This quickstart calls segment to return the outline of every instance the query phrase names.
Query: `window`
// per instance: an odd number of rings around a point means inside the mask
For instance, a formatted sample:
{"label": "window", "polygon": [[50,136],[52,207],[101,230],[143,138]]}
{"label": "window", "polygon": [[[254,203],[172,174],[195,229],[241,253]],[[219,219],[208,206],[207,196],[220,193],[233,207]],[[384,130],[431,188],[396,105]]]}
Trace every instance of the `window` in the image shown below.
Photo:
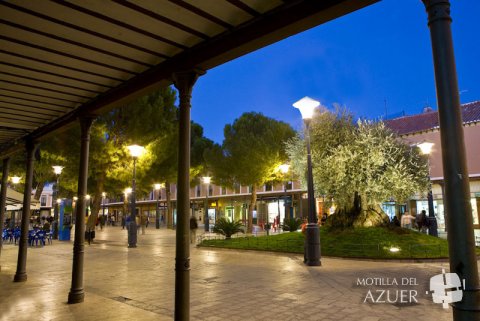
{"label": "window", "polygon": [[42,195],[40,201],[40,205],[42,206],[46,206],[47,201],[47,197],[46,195]]}
{"label": "window", "polygon": [[226,195],[227,191],[226,187],[223,187],[222,185],[221,190],[221,195]]}
{"label": "window", "polygon": [[201,197],[201,186],[196,186],[196,197]]}
{"label": "window", "polygon": [[208,196],[212,196],[213,194],[213,186],[209,184],[208,187]]}
{"label": "window", "polygon": [[285,186],[286,186],[287,191],[288,190],[292,190],[293,188],[293,183],[292,181],[288,181]]}
{"label": "window", "polygon": [[240,194],[240,184],[236,183],[234,185],[234,193],[236,194]]}
{"label": "window", "polygon": [[265,191],[272,191],[273,189],[273,185],[270,181],[269,183],[266,183],[265,186]]}

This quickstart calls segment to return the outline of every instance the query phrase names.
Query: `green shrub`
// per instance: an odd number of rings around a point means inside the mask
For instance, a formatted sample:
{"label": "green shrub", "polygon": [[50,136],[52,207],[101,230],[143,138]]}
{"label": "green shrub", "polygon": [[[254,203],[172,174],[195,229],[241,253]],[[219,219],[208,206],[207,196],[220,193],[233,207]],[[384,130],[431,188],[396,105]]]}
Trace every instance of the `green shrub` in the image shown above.
{"label": "green shrub", "polygon": [[239,221],[233,221],[231,222],[226,219],[222,217],[217,220],[213,229],[213,232],[219,234],[223,235],[227,238],[225,239],[230,239],[233,234],[240,233],[238,232],[244,233],[244,229],[241,222]]}
{"label": "green shrub", "polygon": [[284,222],[281,226],[284,231],[296,232],[294,231],[296,231],[301,227],[302,221],[300,218],[286,218],[285,217]]}

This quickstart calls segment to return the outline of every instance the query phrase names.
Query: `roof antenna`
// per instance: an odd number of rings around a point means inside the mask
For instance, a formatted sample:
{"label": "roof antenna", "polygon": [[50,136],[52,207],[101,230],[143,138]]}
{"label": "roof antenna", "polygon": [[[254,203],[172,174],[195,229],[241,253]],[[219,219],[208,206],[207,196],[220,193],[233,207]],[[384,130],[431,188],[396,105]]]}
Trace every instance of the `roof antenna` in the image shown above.
{"label": "roof antenna", "polygon": [[386,120],[388,115],[387,110],[387,102],[386,98],[384,98],[384,102],[385,114],[385,120]]}

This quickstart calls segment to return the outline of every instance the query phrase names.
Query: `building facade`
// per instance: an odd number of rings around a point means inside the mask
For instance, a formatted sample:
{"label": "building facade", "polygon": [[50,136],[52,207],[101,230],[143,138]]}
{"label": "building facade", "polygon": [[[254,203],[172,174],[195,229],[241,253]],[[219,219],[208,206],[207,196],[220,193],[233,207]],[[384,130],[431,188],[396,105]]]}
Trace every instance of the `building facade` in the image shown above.
{"label": "building facade", "polygon": [[[240,221],[246,225],[249,205],[251,201],[251,187],[238,185],[232,188],[211,184],[207,185],[202,184],[190,188],[190,205],[191,215],[197,218],[200,224],[205,224],[205,211],[208,211],[209,225],[213,226],[218,218],[223,217],[231,221]],[[257,199],[253,217],[253,224],[263,228],[266,223],[279,225],[287,218],[299,218],[306,217],[308,208],[306,190],[302,188],[299,182],[295,181],[282,184],[265,184],[256,190]],[[137,214],[145,214],[151,218],[155,217],[158,201],[159,213],[166,225],[167,215],[167,202],[166,189],[162,188],[158,191],[152,191],[147,199],[136,200]],[[127,205],[129,198],[124,199],[108,200],[106,205],[108,213],[114,216],[117,223],[131,211]],[[176,184],[171,184],[170,189],[173,212],[173,225],[176,225]],[[317,206],[317,215],[321,215],[321,205],[320,202]]]}
{"label": "building facade", "polygon": [[[444,211],[444,183],[442,151],[438,112],[434,111],[430,108],[425,108],[423,113],[410,116],[405,116],[385,121],[386,126],[398,134],[406,142],[412,146],[425,142],[429,142],[434,144],[429,159],[435,215],[436,215],[439,231],[445,231],[445,217],[449,214]],[[462,112],[463,126],[469,180],[470,184],[472,215],[475,229],[480,229],[480,220],[479,216],[480,202],[480,150],[479,146],[480,138],[480,101],[469,103],[461,105]],[[422,209],[428,211],[428,206],[426,195],[415,195],[407,205],[413,213],[420,213]]]}

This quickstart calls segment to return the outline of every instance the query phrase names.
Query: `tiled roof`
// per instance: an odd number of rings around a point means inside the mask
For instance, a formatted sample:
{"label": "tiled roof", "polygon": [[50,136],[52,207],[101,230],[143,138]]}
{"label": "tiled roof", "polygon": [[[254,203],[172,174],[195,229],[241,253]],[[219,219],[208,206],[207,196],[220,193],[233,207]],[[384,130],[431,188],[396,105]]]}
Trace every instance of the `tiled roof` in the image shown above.
{"label": "tiled roof", "polygon": [[[400,135],[404,135],[409,134],[431,130],[439,127],[438,111],[432,111],[414,115],[406,116],[384,121],[385,125],[392,130]],[[461,105],[463,123],[480,122],[480,101],[476,101],[474,102],[468,103]]]}

